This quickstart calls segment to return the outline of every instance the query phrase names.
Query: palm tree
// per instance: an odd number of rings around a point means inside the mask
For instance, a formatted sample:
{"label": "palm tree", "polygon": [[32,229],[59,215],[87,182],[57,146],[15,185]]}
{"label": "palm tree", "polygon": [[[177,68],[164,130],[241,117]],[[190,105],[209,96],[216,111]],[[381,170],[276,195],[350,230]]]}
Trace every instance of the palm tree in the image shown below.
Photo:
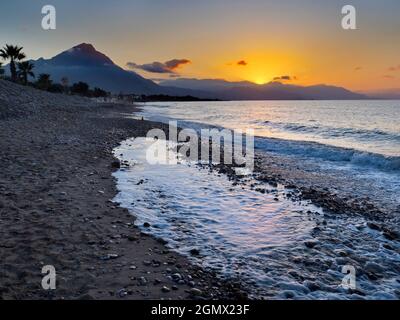
{"label": "palm tree", "polygon": [[38,88],[43,90],[47,90],[51,87],[52,83],[51,76],[48,74],[40,74],[38,79],[36,83],[36,84]]}
{"label": "palm tree", "polygon": [[25,86],[28,82],[28,78],[29,76],[34,78],[35,76],[33,72],[34,66],[34,64],[28,61],[26,61],[18,63],[18,75],[22,81]]}
{"label": "palm tree", "polygon": [[1,57],[5,60],[10,60],[10,67],[11,77],[14,82],[18,81],[17,80],[16,62],[20,61],[26,58],[26,56],[22,51],[23,48],[21,47],[11,45],[7,45],[2,49],[0,51],[0,57]]}

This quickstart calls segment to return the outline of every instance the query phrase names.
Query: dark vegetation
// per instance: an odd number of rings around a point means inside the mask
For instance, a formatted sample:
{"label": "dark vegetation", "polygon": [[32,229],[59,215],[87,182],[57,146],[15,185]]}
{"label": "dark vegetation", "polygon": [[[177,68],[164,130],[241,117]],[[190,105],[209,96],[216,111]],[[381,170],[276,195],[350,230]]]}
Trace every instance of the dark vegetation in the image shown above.
{"label": "dark vegetation", "polygon": [[68,78],[65,77],[61,79],[61,83],[55,83],[49,74],[39,74],[37,77],[34,71],[34,64],[29,61],[25,61],[26,57],[25,53],[22,52],[23,48],[22,47],[6,44],[0,51],[0,58],[7,62],[9,60],[10,76],[5,76],[5,71],[1,62],[0,63],[0,78],[24,85],[34,87],[38,89],[55,93],[59,93],[89,97],[100,98],[105,98],[110,96],[111,94],[100,88],[91,89],[87,83],[82,82],[74,83],[70,86]]}
{"label": "dark vegetation", "polygon": [[147,95],[149,96],[143,95],[139,95],[136,101],[148,102],[157,101],[175,101],[179,102],[180,101],[219,101],[216,99],[202,99],[192,96],[189,95],[185,96],[179,96],[159,95]]}
{"label": "dark vegetation", "polygon": [[[70,84],[68,77],[63,77],[59,83],[54,82],[50,74],[35,74],[35,66],[33,62],[26,60],[27,56],[23,51],[23,47],[6,44],[0,51],[0,58],[9,63],[9,71],[10,76],[7,76],[0,61],[0,78],[24,85],[33,87],[45,91],[56,93],[72,95],[77,95],[92,98],[112,98],[111,93],[96,87],[92,89],[87,83],[80,81],[76,83]],[[120,94],[113,97],[120,101],[130,102],[169,101],[217,101],[212,99],[201,99],[190,95],[184,96],[154,95]]]}

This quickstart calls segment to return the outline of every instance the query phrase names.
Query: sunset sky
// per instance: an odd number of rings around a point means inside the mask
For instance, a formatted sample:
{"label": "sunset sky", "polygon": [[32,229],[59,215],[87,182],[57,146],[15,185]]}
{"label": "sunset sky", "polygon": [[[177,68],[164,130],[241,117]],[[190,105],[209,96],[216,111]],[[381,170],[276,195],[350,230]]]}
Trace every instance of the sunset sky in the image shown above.
{"label": "sunset sky", "polygon": [[[400,0],[352,0],[348,1],[330,0],[282,0],[278,1],[260,0],[249,0],[245,1],[225,0],[180,1],[176,0],[116,0],[112,1],[66,0],[14,0],[0,3],[0,46],[9,43],[21,45],[29,58],[50,57],[81,42],[91,43],[121,66],[127,68],[128,61],[134,70],[151,79],[179,77],[208,78],[221,78],[233,81],[247,80],[259,83],[269,82],[275,78],[285,76],[282,81],[304,85],[322,83],[344,86],[353,90],[367,90],[389,88],[400,88]],[[41,29],[41,7],[46,4],[53,4],[57,10],[57,31],[45,31]],[[353,4],[357,10],[357,30],[342,30],[341,25],[341,7],[347,4]],[[157,71],[149,73],[142,69]]]}

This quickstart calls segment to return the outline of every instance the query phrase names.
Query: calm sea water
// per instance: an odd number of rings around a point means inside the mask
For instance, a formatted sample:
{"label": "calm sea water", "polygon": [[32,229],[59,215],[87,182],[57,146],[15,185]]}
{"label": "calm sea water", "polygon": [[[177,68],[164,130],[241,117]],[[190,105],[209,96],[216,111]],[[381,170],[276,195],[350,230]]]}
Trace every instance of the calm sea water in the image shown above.
{"label": "calm sea water", "polygon": [[149,118],[157,120],[175,119],[187,122],[209,124],[234,129],[254,128],[256,136],[298,141],[308,141],[317,142],[324,145],[348,148],[358,151],[396,157],[400,156],[400,101],[375,101],[253,101],[209,102],[146,103],[143,113]]}
{"label": "calm sea water", "polygon": [[[362,184],[355,182],[359,187],[354,196],[372,193],[382,203],[392,203],[400,205],[400,101],[375,101],[257,101],[148,103],[143,106],[142,116],[148,119],[164,122],[171,120],[178,120],[178,126],[198,129],[209,126],[244,130],[253,129],[255,133],[255,146],[257,150],[292,158],[299,164],[308,164],[316,171],[333,170],[350,177],[350,181],[355,181],[354,177],[369,180]],[[374,191],[367,186],[374,185]]]}

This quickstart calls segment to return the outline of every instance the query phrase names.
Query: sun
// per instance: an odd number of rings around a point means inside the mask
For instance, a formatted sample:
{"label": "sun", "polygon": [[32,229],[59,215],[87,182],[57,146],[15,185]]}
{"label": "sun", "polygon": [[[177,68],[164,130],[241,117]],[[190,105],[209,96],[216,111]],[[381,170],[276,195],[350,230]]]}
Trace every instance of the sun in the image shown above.
{"label": "sun", "polygon": [[262,85],[268,82],[263,78],[257,78],[253,80],[254,83],[260,85]]}

